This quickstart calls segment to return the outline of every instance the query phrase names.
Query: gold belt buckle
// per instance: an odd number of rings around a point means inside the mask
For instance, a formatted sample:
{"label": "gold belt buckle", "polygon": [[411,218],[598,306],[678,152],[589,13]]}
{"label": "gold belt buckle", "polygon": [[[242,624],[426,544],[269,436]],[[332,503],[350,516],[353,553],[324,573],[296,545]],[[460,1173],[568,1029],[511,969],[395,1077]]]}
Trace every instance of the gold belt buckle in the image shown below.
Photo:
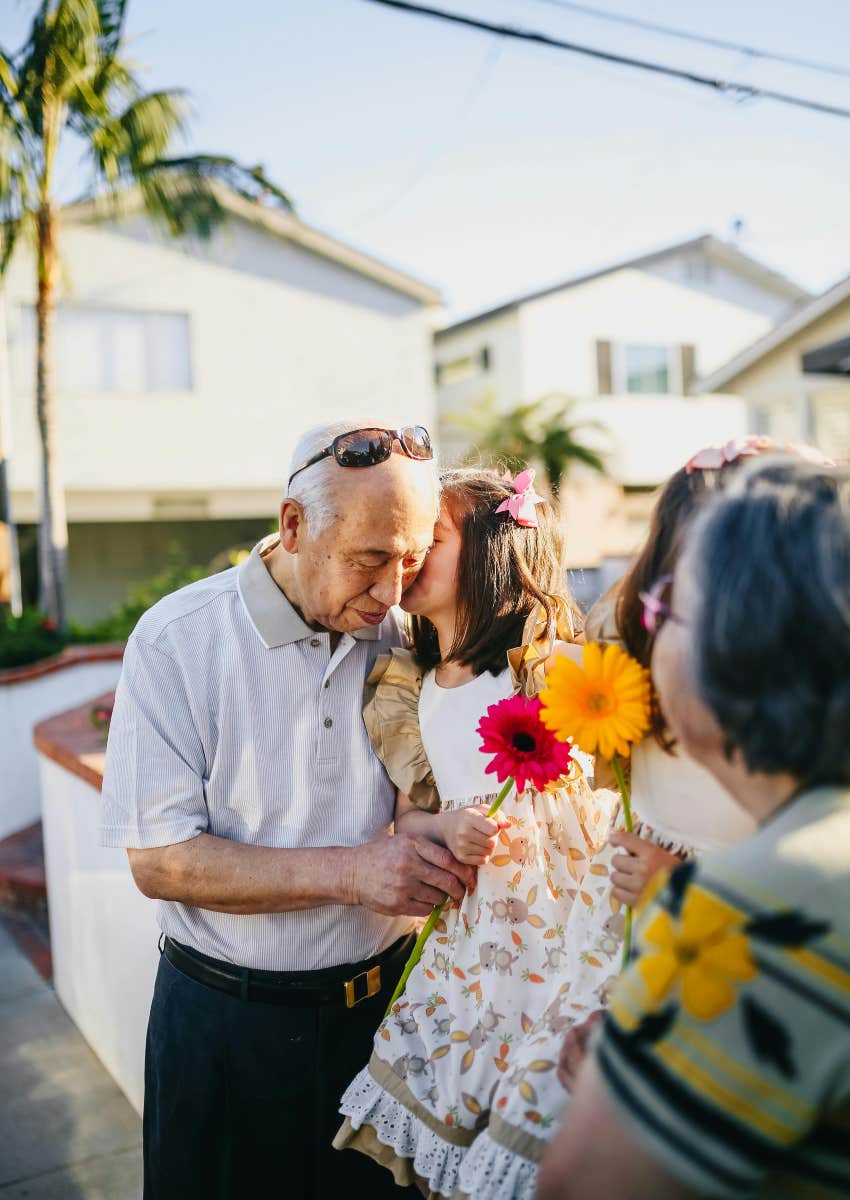
{"label": "gold belt buckle", "polygon": [[[346,1007],[351,1008],[361,1001],[379,993],[381,989],[381,968],[379,964],[361,973],[344,983]],[[365,992],[358,994],[358,981],[365,979]]]}

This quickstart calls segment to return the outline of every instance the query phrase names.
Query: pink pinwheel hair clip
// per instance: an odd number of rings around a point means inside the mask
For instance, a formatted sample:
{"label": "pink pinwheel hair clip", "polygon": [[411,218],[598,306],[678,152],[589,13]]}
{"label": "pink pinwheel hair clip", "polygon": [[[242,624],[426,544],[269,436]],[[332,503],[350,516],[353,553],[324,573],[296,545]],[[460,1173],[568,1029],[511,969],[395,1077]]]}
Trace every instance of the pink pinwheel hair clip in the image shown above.
{"label": "pink pinwheel hair clip", "polygon": [[535,471],[529,468],[523,471],[513,479],[507,471],[503,479],[514,488],[514,494],[505,499],[496,509],[496,513],[507,512],[521,527],[538,528],[538,522],[535,510],[536,505],[544,502],[545,498],[536,493],[533,487]]}
{"label": "pink pinwheel hair clip", "polygon": [[691,474],[696,470],[719,470],[725,465],[743,457],[752,457],[771,449],[777,449],[772,439],[762,436],[750,436],[745,438],[731,439],[722,445],[705,447],[694,455],[685,465],[686,474]]}
{"label": "pink pinwheel hair clip", "polygon": [[783,447],[785,451],[813,464],[831,468],[836,466],[836,461],[825,455],[816,447],[802,443],[788,443]]}
{"label": "pink pinwheel hair clip", "polygon": [[695,470],[719,470],[725,465],[743,457],[752,457],[768,451],[784,452],[818,465],[834,468],[835,462],[826,456],[817,448],[806,444],[788,443],[780,446],[769,437],[753,435],[742,439],[733,439],[720,446],[712,446],[704,448],[692,457],[685,466],[686,473],[691,474]]}

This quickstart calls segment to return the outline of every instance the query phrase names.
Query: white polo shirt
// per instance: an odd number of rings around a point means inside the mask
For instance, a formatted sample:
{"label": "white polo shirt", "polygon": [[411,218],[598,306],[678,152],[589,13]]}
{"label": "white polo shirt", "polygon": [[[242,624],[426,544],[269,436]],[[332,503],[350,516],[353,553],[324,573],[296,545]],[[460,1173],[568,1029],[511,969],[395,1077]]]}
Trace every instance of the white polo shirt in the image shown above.
{"label": "white polo shirt", "polygon": [[[332,654],[329,633],[309,629],[274,582],[261,558],[277,541],[273,537],[259,544],[242,565],[191,585],[161,600],[142,617],[128,642],[109,735],[103,790],[103,844],[114,847],[146,848],[174,844],[204,833],[242,843],[276,847],[354,846],[374,839],[393,820],[394,788],[370,746],[362,718],[363,684],[378,654],[402,640],[392,615],[381,625],[342,635]],[[411,918],[383,916],[358,906],[332,906],[266,915],[232,915],[159,900],[158,921],[165,934],[214,957],[259,970],[307,970],[360,961],[380,952],[413,926]]]}

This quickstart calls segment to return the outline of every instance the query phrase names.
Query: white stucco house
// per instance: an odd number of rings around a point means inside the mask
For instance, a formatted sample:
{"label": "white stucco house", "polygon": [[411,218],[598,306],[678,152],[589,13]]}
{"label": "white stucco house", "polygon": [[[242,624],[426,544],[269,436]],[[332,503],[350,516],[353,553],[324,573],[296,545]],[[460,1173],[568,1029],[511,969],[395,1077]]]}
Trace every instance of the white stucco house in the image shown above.
{"label": "white stucco house", "polygon": [[435,378],[444,450],[457,456],[470,448],[469,436],[453,426],[453,418],[489,395],[499,411],[555,393],[577,400],[576,417],[601,422],[608,435],[587,434],[606,453],[612,484],[577,477],[564,498],[571,524],[571,560],[574,566],[593,567],[610,557],[618,561],[633,551],[645,528],[649,493],[701,445],[742,434],[750,427],[747,406],[740,398],[695,395],[700,380],[766,333],[792,309],[808,299],[807,293],[788,279],[714,236],[706,235],[514,299],[439,330],[435,336]]}
{"label": "white stucco house", "polygon": [[[266,533],[278,510],[293,442],[307,425],[372,412],[395,425],[411,419],[434,425],[432,335],[442,298],[435,288],[310,226],[293,213],[221,192],[230,219],[208,242],[166,239],[140,213],[105,220],[92,205],[76,205],[62,212],[63,277],[56,324],[59,445],[69,520],[70,615],[92,620],[123,598],[127,585],[159,570],[174,542],[195,562],[203,564],[226,547]],[[13,516],[21,530],[23,571],[32,568],[38,458],[33,398],[35,273],[30,252],[21,249],[7,271],[2,298],[11,382],[11,487]]]}

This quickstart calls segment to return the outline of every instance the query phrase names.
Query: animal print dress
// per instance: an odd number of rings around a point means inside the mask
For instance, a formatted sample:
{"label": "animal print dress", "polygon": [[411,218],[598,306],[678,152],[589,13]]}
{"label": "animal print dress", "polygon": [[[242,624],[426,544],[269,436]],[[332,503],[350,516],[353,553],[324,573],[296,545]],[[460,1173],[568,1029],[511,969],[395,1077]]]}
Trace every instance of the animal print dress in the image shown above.
{"label": "animal print dress", "polygon": [[[465,1157],[453,1200],[534,1200],[540,1160],[550,1139],[569,1114],[569,1096],[556,1077],[557,1061],[568,1029],[605,1005],[620,970],[625,913],[611,892],[611,860],[618,852],[607,841],[584,873],[579,895],[565,926],[560,980],[538,1008],[525,1009],[520,1019],[524,1041],[514,1046],[510,1070],[501,1077],[487,1125]],[[631,769],[632,799],[635,833],[687,859],[753,833],[754,823],[703,768],[682,756],[666,754],[651,736],[634,749]],[[612,828],[622,827],[618,804],[613,813]]]}
{"label": "animal print dress", "polygon": [[[582,765],[576,761],[571,777],[552,791],[509,796],[500,812],[511,824],[501,833],[496,853],[477,871],[477,882],[462,901],[444,912],[403,994],[377,1031],[371,1060],[346,1091],[340,1107],[346,1119],[333,1144],[366,1152],[388,1167],[401,1185],[424,1179],[434,1195],[452,1196],[466,1151],[486,1122],[497,1083],[513,1070],[517,1045],[524,1041],[523,1014],[539,1010],[564,968],[564,929],[588,863],[611,816],[588,786]],[[479,676],[461,687],[441,689],[431,672],[423,680],[405,652],[394,651],[390,663],[378,666],[377,704],[381,714],[372,742],[395,782],[410,794],[411,774],[422,784],[430,764],[444,811],[494,800],[494,776],[484,774],[488,759],[481,753],[476,728],[487,707],[518,690],[511,671]]]}

